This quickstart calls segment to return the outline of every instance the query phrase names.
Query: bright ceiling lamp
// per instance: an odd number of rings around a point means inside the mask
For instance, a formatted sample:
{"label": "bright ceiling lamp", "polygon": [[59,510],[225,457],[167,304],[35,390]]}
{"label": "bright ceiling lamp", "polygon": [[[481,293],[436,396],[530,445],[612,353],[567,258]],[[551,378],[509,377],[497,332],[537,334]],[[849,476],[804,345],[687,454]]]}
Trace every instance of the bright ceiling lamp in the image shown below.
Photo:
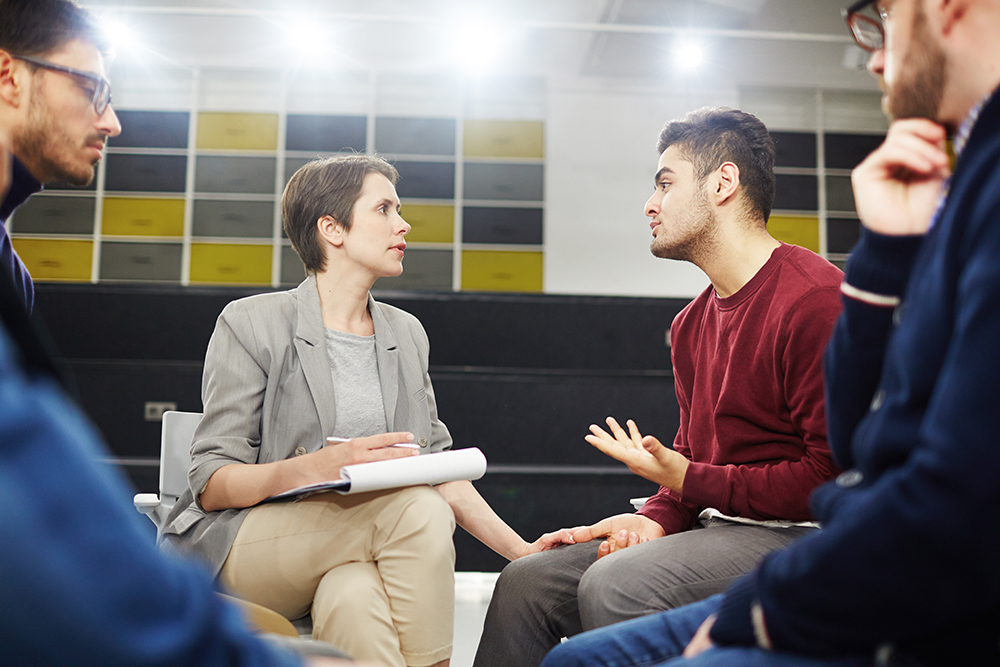
{"label": "bright ceiling lamp", "polygon": [[136,37],[134,32],[128,25],[121,21],[116,19],[105,19],[101,21],[101,29],[106,39],[110,42],[112,52],[119,53],[134,51],[136,46]]}
{"label": "bright ceiling lamp", "polygon": [[324,61],[323,55],[328,52],[329,43],[327,34],[324,25],[314,19],[298,16],[290,19],[283,27],[285,41],[289,49],[303,59],[315,59],[313,63],[318,64]]}
{"label": "bright ceiling lamp", "polygon": [[703,47],[694,40],[684,39],[677,42],[671,51],[671,57],[673,66],[682,71],[688,72],[696,70],[700,66],[704,59],[704,54]]}
{"label": "bright ceiling lamp", "polygon": [[452,49],[452,60],[463,69],[473,73],[481,73],[494,69],[501,60],[508,38],[504,31],[494,23],[482,18],[467,18],[456,23],[454,27],[454,39]]}

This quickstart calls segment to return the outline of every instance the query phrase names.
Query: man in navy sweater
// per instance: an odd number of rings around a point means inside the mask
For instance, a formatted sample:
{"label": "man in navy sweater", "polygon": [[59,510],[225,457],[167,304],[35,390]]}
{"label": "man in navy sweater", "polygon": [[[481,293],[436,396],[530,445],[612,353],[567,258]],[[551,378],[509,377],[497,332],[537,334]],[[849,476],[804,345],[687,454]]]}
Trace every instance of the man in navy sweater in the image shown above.
{"label": "man in navy sweater", "polygon": [[[882,83],[884,107],[894,120],[884,143],[856,169],[851,179],[864,232],[849,261],[842,290],[844,309],[826,353],[829,440],[835,459],[847,471],[814,493],[811,506],[825,529],[765,558],[753,573],[737,581],[725,594],[686,607],[581,635],[551,652],[544,666],[670,663],[674,665],[999,665],[1000,657],[1000,435],[1000,233],[1000,3],[995,0],[861,0],[845,13],[858,43],[871,52],[869,69]],[[957,159],[951,175],[945,144],[951,134]]]}
{"label": "man in navy sweater", "polygon": [[32,310],[34,291],[31,276],[14,249],[4,225],[13,211],[46,183],[59,182],[79,186],[90,185],[107,139],[121,134],[121,126],[111,104],[110,85],[105,77],[104,60],[109,48],[97,27],[83,10],[67,0],[0,0],[0,138],[12,155],[12,177],[6,197],[0,192],[0,267],[10,273],[26,307]]}

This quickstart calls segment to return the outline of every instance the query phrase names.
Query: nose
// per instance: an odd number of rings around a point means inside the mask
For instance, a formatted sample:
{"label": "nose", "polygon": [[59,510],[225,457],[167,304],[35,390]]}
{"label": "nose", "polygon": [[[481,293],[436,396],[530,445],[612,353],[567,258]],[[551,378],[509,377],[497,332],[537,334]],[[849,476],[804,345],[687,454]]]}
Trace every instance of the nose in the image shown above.
{"label": "nose", "polygon": [[110,103],[98,120],[98,128],[102,134],[111,137],[115,137],[120,135],[122,131],[122,127],[120,121]]}
{"label": "nose", "polygon": [[883,77],[884,72],[885,58],[884,47],[872,52],[868,59],[867,68],[870,74],[877,78]]}
{"label": "nose", "polygon": [[645,215],[649,217],[655,217],[659,212],[662,199],[661,193],[657,189],[650,197],[645,204]]}
{"label": "nose", "polygon": [[397,233],[399,233],[404,236],[411,230],[411,225],[404,220],[402,216],[398,216],[401,224]]}

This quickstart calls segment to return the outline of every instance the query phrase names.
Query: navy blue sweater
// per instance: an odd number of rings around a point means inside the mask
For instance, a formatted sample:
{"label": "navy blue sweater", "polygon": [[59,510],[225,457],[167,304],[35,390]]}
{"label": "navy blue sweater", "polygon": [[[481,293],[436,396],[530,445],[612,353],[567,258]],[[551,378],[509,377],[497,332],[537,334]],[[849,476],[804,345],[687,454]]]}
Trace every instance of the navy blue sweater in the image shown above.
{"label": "navy blue sweater", "polygon": [[886,645],[927,665],[1000,665],[1000,96],[994,95],[983,109],[952,177],[950,194],[938,222],[925,237],[887,237],[864,231],[844,274],[847,284],[873,293],[903,297],[899,308],[878,307],[847,297],[825,357],[829,442],[836,462],[848,472],[814,492],[811,506],[825,529],[765,559],[756,571],[734,584],[724,600],[711,637],[720,644],[754,644],[751,605],[760,605],[770,640],[777,649],[827,656],[869,654]]}
{"label": "navy blue sweater", "polygon": [[42,189],[41,183],[33,177],[16,157],[12,157],[11,181],[9,191],[0,203],[0,265],[9,271],[25,307],[31,312],[33,306],[34,288],[30,274],[14,250],[11,240],[6,231],[5,223],[14,210],[35,193]]}

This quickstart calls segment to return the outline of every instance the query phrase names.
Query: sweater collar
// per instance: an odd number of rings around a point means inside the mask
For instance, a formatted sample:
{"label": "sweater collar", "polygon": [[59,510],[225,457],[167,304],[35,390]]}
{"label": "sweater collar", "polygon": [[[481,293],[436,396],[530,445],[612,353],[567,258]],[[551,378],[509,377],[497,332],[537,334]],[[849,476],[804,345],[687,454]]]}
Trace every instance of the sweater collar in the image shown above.
{"label": "sweater collar", "polygon": [[786,255],[792,250],[793,246],[780,241],[779,246],[773,250],[769,258],[765,263],[749,281],[735,293],[727,297],[719,297],[710,284],[709,288],[714,298],[714,302],[718,308],[725,310],[737,306],[755,293]]}
{"label": "sweater collar", "polygon": [[15,209],[23,203],[32,195],[42,190],[43,186],[16,157],[12,156],[12,175],[10,188],[0,207],[0,221],[5,221]]}

